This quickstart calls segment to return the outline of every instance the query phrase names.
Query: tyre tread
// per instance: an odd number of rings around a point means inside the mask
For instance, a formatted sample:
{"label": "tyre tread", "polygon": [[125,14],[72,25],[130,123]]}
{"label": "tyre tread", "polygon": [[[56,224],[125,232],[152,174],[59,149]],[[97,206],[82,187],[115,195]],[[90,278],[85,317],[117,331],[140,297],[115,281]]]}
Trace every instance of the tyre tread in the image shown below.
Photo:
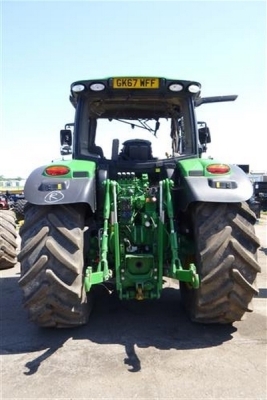
{"label": "tyre tread", "polygon": [[83,214],[80,209],[69,205],[57,206],[35,206],[28,203],[25,209],[25,221],[20,231],[22,242],[21,251],[19,255],[19,260],[21,264],[21,277],[18,283],[22,289],[24,306],[28,311],[30,319],[40,326],[45,327],[73,327],[87,323],[92,303],[87,303],[87,297],[83,285]]}

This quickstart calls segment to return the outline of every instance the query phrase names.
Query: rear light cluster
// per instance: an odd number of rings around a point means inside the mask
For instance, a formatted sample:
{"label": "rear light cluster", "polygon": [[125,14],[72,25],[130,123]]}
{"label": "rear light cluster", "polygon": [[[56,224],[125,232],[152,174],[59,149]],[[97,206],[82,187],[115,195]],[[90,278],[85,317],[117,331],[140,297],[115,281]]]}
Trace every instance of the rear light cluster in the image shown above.
{"label": "rear light cluster", "polygon": [[225,174],[229,172],[230,170],[230,169],[229,165],[223,164],[212,164],[206,167],[207,171],[212,174]]}
{"label": "rear light cluster", "polygon": [[70,168],[65,166],[60,165],[56,165],[54,166],[50,166],[45,169],[45,172],[47,175],[54,176],[66,175],[67,174],[70,172]]}

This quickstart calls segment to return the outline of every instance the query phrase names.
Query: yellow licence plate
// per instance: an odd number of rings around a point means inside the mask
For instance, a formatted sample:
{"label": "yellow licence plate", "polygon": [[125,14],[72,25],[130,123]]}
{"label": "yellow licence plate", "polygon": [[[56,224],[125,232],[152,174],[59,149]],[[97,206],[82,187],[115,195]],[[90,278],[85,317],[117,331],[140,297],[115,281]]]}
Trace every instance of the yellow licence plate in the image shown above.
{"label": "yellow licence plate", "polygon": [[159,78],[113,78],[113,88],[116,89],[155,89],[159,88]]}

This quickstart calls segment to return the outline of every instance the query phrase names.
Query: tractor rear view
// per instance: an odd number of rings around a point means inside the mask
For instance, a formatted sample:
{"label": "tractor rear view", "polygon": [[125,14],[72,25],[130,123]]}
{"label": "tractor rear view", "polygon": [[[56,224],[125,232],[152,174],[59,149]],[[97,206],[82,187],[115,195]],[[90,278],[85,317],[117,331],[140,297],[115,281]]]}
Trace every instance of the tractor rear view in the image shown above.
{"label": "tractor rear view", "polygon": [[22,241],[20,254],[21,276],[19,283],[23,291],[23,300],[31,320],[41,327],[71,327],[86,324],[90,314],[95,286],[104,285],[114,291],[121,300],[136,301],[156,300],[161,297],[165,276],[179,281],[182,301],[193,322],[229,324],[241,319],[245,312],[251,311],[251,301],[257,293],[256,278],[260,270],[257,260],[258,239],[255,234],[254,226],[256,219],[247,202],[254,190],[246,175],[238,166],[226,164],[218,160],[205,159],[203,155],[211,138],[206,122],[197,122],[195,108],[205,103],[236,100],[236,96],[200,97],[201,87],[198,82],[154,77],[114,78],[80,81],[72,83],[70,100],[75,110],[75,122],[67,125],[60,133],[62,160],[39,167],[31,173],[26,182],[24,192],[27,201],[24,212],[24,223],[20,231]]}

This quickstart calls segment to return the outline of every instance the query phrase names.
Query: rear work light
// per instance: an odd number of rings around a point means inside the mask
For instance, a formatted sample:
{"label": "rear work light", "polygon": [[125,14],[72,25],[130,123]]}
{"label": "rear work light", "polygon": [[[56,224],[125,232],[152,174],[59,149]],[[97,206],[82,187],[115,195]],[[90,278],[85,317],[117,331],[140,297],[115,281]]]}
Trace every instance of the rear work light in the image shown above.
{"label": "rear work light", "polygon": [[216,174],[225,174],[229,172],[230,170],[230,169],[229,165],[223,164],[211,164],[206,168],[209,173]]}
{"label": "rear work light", "polygon": [[85,86],[82,84],[77,84],[73,86],[72,87],[72,91],[76,93],[79,93],[85,90]]}
{"label": "rear work light", "polygon": [[93,91],[97,91],[95,92],[101,91],[105,89],[105,85],[102,83],[94,83],[90,85],[90,89]]}
{"label": "rear work light", "polygon": [[181,84],[177,83],[173,83],[169,85],[169,90],[176,92],[182,91],[183,90],[183,86]]}
{"label": "rear work light", "polygon": [[70,171],[69,167],[57,165],[53,166],[50,166],[45,169],[45,173],[48,175],[53,176],[65,175],[69,173]]}
{"label": "rear work light", "polygon": [[196,93],[200,92],[200,88],[201,89],[198,85],[194,84],[192,84],[188,87],[188,91],[191,93]]}

